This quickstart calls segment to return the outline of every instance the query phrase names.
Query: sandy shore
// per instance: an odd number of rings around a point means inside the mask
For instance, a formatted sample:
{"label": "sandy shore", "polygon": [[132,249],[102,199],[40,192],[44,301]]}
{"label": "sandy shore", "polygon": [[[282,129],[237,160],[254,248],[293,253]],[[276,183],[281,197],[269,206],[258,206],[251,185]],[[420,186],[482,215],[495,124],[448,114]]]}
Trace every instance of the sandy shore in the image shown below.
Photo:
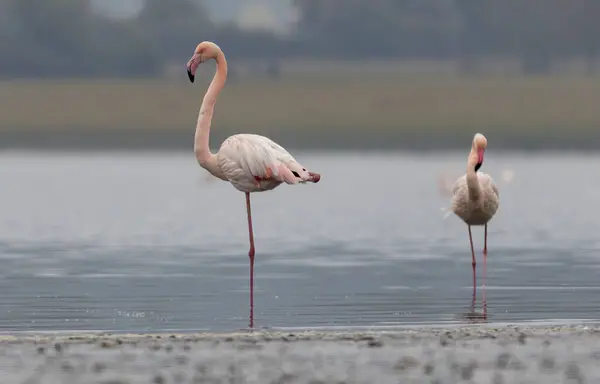
{"label": "sandy shore", "polygon": [[404,383],[495,383],[591,383],[600,381],[600,327],[584,326],[560,327],[527,327],[505,326],[496,328],[486,326],[445,329],[411,329],[396,331],[358,332],[243,332],[223,334],[76,334],[56,336],[2,336],[0,340],[0,372],[3,384],[16,383],[101,383],[105,384],[132,383],[312,383],[367,383],[371,384]]}

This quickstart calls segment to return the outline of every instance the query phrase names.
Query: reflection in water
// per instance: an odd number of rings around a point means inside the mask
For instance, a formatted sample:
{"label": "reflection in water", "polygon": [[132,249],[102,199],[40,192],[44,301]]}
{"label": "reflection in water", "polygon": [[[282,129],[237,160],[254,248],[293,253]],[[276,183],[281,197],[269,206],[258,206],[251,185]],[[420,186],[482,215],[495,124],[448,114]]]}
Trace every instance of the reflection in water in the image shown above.
{"label": "reflection in water", "polygon": [[471,301],[470,312],[465,313],[462,315],[462,319],[467,322],[471,324],[478,323],[488,323],[487,308],[486,291],[486,287],[485,283],[482,287],[482,305],[481,310],[478,311],[476,308],[476,302],[477,296],[476,287],[474,287]]}

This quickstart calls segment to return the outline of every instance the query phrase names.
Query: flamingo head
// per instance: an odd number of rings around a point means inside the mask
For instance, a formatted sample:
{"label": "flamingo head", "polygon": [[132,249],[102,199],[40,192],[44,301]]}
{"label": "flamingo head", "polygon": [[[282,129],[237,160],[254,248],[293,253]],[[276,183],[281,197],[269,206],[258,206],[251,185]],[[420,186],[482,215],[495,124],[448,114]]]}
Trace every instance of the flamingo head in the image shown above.
{"label": "flamingo head", "polygon": [[487,146],[487,140],[483,134],[476,133],[473,139],[472,147],[475,152],[476,150],[477,160],[475,167],[475,171],[477,172],[483,164],[484,158],[484,153]]}
{"label": "flamingo head", "polygon": [[207,60],[216,58],[218,53],[220,49],[215,43],[208,41],[204,41],[197,46],[192,57],[191,57],[186,66],[189,80],[193,83],[195,78],[195,74],[197,69],[199,65]]}

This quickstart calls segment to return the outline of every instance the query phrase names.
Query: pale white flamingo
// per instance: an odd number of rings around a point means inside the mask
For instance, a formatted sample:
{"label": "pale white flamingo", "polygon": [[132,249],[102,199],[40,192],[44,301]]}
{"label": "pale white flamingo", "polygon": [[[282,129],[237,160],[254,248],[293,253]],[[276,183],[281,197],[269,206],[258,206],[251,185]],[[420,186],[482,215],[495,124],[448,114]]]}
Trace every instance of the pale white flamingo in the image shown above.
{"label": "pale white flamingo", "polygon": [[471,226],[484,226],[484,247],[483,251],[484,259],[484,285],[485,281],[487,260],[487,224],[495,214],[499,207],[499,194],[498,189],[494,181],[489,175],[482,172],[478,172],[482,165],[484,160],[484,153],[487,146],[487,140],[484,135],[478,133],[474,135],[471,150],[468,157],[466,173],[457,180],[452,190],[452,195],[450,211],[454,213],[468,225],[468,230],[472,256],[473,278],[474,290],[476,283],[476,262],[471,231]]}
{"label": "pale white flamingo", "polygon": [[197,67],[206,60],[214,59],[218,68],[201,104],[195,133],[194,150],[199,164],[211,174],[219,179],[230,182],[235,188],[245,193],[250,247],[248,255],[250,260],[250,328],[253,328],[254,290],[254,258],[255,252],[250,203],[250,193],[272,190],[283,183],[294,184],[310,182],[316,183],[321,179],[318,173],[310,172],[297,162],[291,154],[282,147],[266,137],[253,134],[237,134],[229,137],[224,141],[216,154],[210,153],[209,138],[211,122],[217,97],[223,88],[227,77],[227,63],[224,53],[214,42],[204,41],[197,46],[193,55],[186,65],[189,79],[193,84]]}

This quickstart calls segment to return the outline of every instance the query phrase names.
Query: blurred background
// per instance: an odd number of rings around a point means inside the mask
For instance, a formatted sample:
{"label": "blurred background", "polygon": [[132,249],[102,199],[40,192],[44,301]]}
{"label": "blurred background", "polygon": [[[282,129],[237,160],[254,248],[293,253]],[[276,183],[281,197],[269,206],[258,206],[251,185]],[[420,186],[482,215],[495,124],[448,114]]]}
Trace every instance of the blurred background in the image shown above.
{"label": "blurred background", "polygon": [[215,65],[210,63],[199,70],[203,80],[193,85],[187,82],[184,66],[199,41],[212,40],[222,47],[230,63],[230,79],[217,105],[213,146],[232,133],[253,132],[268,135],[290,148],[464,148],[476,130],[490,135],[494,148],[596,148],[600,143],[600,123],[598,61],[600,3],[594,0],[501,0],[168,0],[64,0],[49,2],[34,0],[0,0],[0,77],[0,142],[3,147],[89,147],[190,148],[199,105]]}

